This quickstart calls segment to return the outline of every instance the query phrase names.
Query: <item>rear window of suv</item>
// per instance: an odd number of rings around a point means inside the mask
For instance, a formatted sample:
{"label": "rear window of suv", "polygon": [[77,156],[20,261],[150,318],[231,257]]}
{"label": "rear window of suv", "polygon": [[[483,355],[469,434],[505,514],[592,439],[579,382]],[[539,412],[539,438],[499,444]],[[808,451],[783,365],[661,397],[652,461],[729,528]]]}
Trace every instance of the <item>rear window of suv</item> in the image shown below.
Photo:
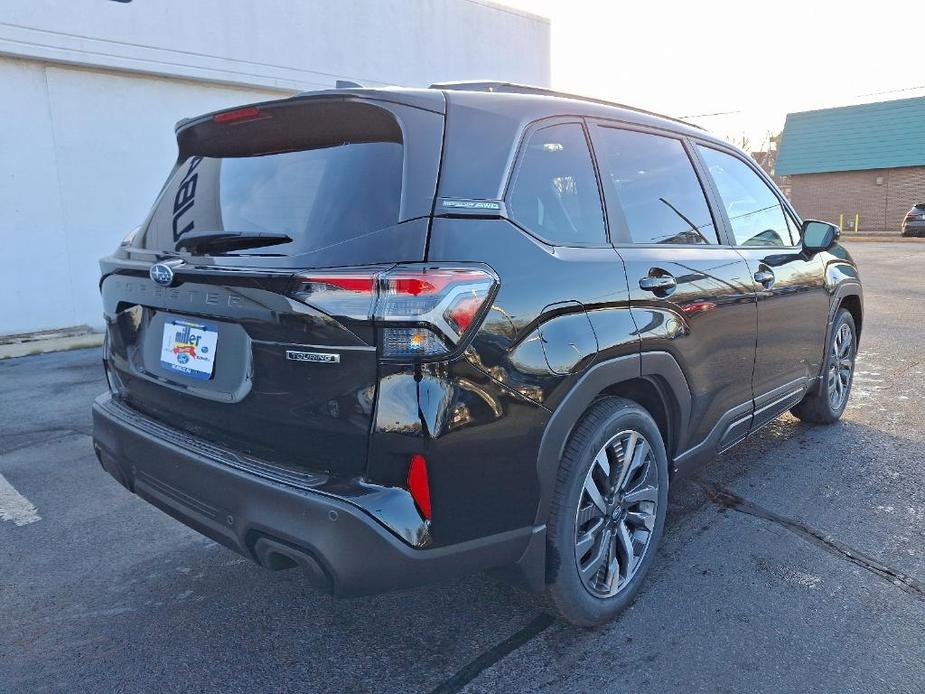
{"label": "rear window of suv", "polygon": [[[193,232],[265,232],[286,234],[294,240],[290,243],[234,252],[238,254],[294,255],[313,252],[395,225],[399,220],[402,190],[403,148],[401,141],[376,140],[376,135],[351,131],[337,132],[336,124],[325,123],[321,137],[312,132],[312,118],[304,118],[304,134],[295,129],[286,140],[288,151],[261,151],[259,123],[254,124],[256,132],[252,146],[241,153],[239,144],[229,142],[230,156],[189,156],[176,168],[157,202],[141,246],[171,252],[184,235]],[[267,147],[279,148],[279,133],[268,129]]]}

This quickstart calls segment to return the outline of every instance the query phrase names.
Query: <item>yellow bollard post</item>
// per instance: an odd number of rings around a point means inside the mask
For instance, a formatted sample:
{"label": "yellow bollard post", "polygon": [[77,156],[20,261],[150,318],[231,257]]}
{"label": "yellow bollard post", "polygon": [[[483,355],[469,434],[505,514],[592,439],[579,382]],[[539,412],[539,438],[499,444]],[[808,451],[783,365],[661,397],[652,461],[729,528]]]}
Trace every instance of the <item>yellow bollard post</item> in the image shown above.
{"label": "yellow bollard post", "polygon": [[856,234],[859,230],[859,215],[860,214],[856,213],[855,217],[854,230]]}
{"label": "yellow bollard post", "polygon": [[842,212],[839,217],[839,228],[844,231],[844,215]]}

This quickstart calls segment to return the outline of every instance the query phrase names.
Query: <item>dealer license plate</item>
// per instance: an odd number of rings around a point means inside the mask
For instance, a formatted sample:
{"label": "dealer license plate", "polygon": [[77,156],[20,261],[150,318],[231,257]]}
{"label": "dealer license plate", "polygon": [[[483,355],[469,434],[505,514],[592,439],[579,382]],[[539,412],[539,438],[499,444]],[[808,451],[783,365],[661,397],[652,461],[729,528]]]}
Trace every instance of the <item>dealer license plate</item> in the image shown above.
{"label": "dealer license plate", "polygon": [[164,326],[160,363],[166,369],[200,380],[207,380],[212,377],[217,346],[218,331],[207,325],[175,320],[166,322]]}

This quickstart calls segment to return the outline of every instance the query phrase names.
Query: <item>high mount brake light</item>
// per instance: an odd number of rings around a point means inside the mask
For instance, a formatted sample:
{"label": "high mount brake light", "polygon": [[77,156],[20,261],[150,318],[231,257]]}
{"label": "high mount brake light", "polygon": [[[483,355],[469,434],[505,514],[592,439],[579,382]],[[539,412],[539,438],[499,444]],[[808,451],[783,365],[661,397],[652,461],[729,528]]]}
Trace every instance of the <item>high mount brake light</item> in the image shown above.
{"label": "high mount brake light", "polygon": [[271,114],[264,111],[257,107],[247,107],[215,114],[212,119],[215,123],[222,124],[229,124],[270,118]]}
{"label": "high mount brake light", "polygon": [[476,324],[498,281],[493,275],[483,269],[432,267],[417,265],[405,265],[381,272],[352,271],[309,273],[298,276],[294,297],[334,316],[360,320],[373,320],[381,329],[381,355],[386,358],[433,357],[449,353]]}

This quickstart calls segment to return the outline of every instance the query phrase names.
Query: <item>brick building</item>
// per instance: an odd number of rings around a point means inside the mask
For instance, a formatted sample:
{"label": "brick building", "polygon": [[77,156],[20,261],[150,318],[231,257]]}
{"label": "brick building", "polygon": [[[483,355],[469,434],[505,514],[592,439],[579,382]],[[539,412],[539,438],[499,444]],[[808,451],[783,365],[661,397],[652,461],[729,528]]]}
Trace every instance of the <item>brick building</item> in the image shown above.
{"label": "brick building", "polygon": [[857,214],[859,231],[899,231],[903,217],[913,204],[925,201],[925,97],[914,98],[788,114],[776,161],[775,175],[790,177],[790,199],[802,217],[838,222],[841,217],[845,230],[853,230]]}

